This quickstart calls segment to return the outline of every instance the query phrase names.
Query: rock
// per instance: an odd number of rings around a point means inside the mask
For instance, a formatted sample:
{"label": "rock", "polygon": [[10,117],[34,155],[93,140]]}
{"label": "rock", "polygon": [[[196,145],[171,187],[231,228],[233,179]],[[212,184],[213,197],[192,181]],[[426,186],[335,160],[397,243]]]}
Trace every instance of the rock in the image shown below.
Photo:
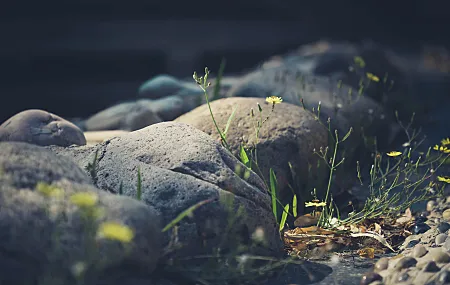
{"label": "rock", "polygon": [[[0,262],[2,269],[0,276],[0,284],[47,284],[51,281],[60,284],[76,284],[74,273],[80,273],[85,268],[84,283],[89,285],[104,284],[100,282],[105,276],[127,277],[131,279],[145,271],[148,275],[153,271],[162,253],[160,216],[153,208],[133,199],[111,194],[95,188],[89,184],[90,179],[68,158],[61,157],[44,148],[28,144],[11,142],[0,144],[0,168],[2,172],[0,176],[0,225],[2,232]],[[134,233],[134,238],[124,248],[119,242],[102,238],[96,239],[96,234],[103,222],[113,222],[128,226]],[[94,205],[90,208],[81,208],[72,202],[72,194],[89,193]],[[85,221],[88,212],[96,215]]]}
{"label": "rock", "polygon": [[[272,112],[272,107],[263,98],[226,98],[211,102],[211,108],[218,126],[225,126],[234,109],[237,108],[227,133],[227,141],[233,154],[239,158],[240,145],[249,146],[256,144],[258,156],[258,166],[264,178],[269,181],[269,171],[271,167],[277,176],[279,196],[285,204],[292,201],[292,191],[287,184],[294,185],[298,199],[302,201],[299,206],[312,199],[310,192],[312,188],[307,188],[305,183],[308,179],[308,175],[320,183],[326,180],[325,171],[308,173],[308,165],[317,165],[318,157],[312,150],[318,151],[321,147],[325,148],[328,144],[327,131],[323,126],[318,123],[310,113],[295,105],[284,103],[277,104]],[[186,123],[210,135],[215,139],[220,138],[216,130],[207,105],[203,105],[176,119],[176,122]],[[259,119],[258,102],[262,108],[262,119],[269,117],[260,130],[258,142],[256,140],[256,134],[255,127]],[[251,109],[254,109],[255,118],[251,114]],[[295,180],[292,176],[293,170],[295,174]],[[319,197],[324,193],[318,193]],[[291,162],[292,168],[288,167]],[[322,188],[314,186],[318,189]]]}
{"label": "rock", "polygon": [[90,117],[83,123],[86,131],[122,130],[129,131],[137,130],[162,121],[162,120],[153,110],[151,106],[153,101],[144,99],[133,102],[120,103],[104,110]]}
{"label": "rock", "polygon": [[192,83],[183,82],[171,76],[167,75],[159,75],[142,84],[139,88],[138,95],[150,99],[157,99],[173,95],[182,97],[189,96],[197,96],[195,97],[203,96],[203,92],[196,84],[192,79]]}
{"label": "rock", "polygon": [[447,209],[443,211],[442,216],[442,217],[445,221],[450,222],[450,209]]}
{"label": "rock", "polygon": [[445,252],[443,252],[441,248],[432,248],[434,249],[430,249],[430,250],[426,257],[427,260],[432,260],[436,262],[437,263],[449,263],[450,261],[450,255]]}
{"label": "rock", "polygon": [[150,108],[164,121],[169,121],[173,120],[183,114],[190,111],[201,104],[204,98],[201,96],[189,96],[183,97],[176,95],[165,97],[151,101]]}
{"label": "rock", "polygon": [[[115,193],[121,192],[126,196],[137,197],[138,168],[141,176],[141,200],[161,212],[162,224],[167,225],[183,211],[201,201],[211,201],[197,209],[192,217],[183,220],[179,223],[178,238],[183,247],[173,252],[173,256],[191,256],[209,252],[221,245],[223,252],[231,248],[235,249],[237,245],[255,243],[255,250],[260,254],[280,255],[282,250],[276,222],[272,213],[269,193],[262,180],[253,172],[248,172],[243,179],[235,174],[236,167],[245,168],[239,161],[206,134],[186,124],[167,122],[153,125],[92,147],[72,148],[65,148],[50,147],[52,151],[61,155],[71,157],[83,168],[92,161],[97,150],[100,154],[97,164],[96,184],[99,188]],[[236,218],[234,226],[228,231],[228,222],[232,217]],[[169,244],[169,231],[165,237],[164,245]]]}
{"label": "rock", "polygon": [[377,272],[382,271],[388,268],[389,264],[389,259],[385,257],[384,258],[380,258],[376,263],[374,267],[374,270]]}
{"label": "rock", "polygon": [[442,245],[446,240],[448,236],[446,235],[448,234],[446,234],[440,233],[442,234],[437,235],[435,241],[436,245]]}
{"label": "rock", "polygon": [[404,257],[397,262],[394,267],[394,270],[398,270],[396,271],[403,269],[415,266],[417,262],[417,261],[415,258],[407,256],[408,257]]}
{"label": "rock", "polygon": [[426,210],[430,212],[434,210],[434,209],[437,205],[436,201],[432,200],[428,201],[426,206]]}
{"label": "rock", "polygon": [[109,131],[96,131],[84,132],[84,135],[87,141],[87,144],[94,144],[99,143],[112,138],[115,137],[128,133],[127,131],[119,130],[111,130]]}
{"label": "rock", "polygon": [[450,251],[450,239],[447,239],[442,246],[445,250]]}
{"label": "rock", "polygon": [[415,246],[413,250],[413,257],[417,258],[421,258],[422,257],[428,253],[428,250],[421,244],[419,244]]}
{"label": "rock", "polygon": [[55,145],[61,146],[80,145],[86,145],[86,140],[82,132],[77,126],[62,118],[54,114],[41,110],[30,109],[19,113],[10,118],[0,125],[0,141],[9,141],[24,142],[42,146]]}
{"label": "rock", "polygon": [[435,283],[437,285],[444,285],[449,283],[450,281],[450,271],[446,270],[441,272],[440,272],[437,279]]}
{"label": "rock", "polygon": [[438,224],[438,227],[437,227],[440,233],[446,233],[450,228],[450,224],[446,222],[442,222]]}
{"label": "rock", "polygon": [[426,224],[422,222],[419,222],[415,224],[413,228],[413,233],[417,235],[418,234],[424,233],[430,229],[430,228],[431,227]]}
{"label": "rock", "polygon": [[441,269],[437,266],[436,262],[432,261],[428,261],[430,262],[427,262],[423,265],[422,270],[424,272],[437,272]]}
{"label": "rock", "polygon": [[378,274],[374,272],[369,272],[365,274],[361,277],[360,285],[367,285],[372,284],[372,282],[378,281],[382,281],[382,277]]}
{"label": "rock", "polygon": [[68,159],[57,156],[50,151],[42,147],[20,142],[2,142],[0,145],[0,184],[6,184],[18,188],[33,188],[39,182],[51,183],[63,179],[76,183],[83,184],[90,184],[91,180],[75,163]]}

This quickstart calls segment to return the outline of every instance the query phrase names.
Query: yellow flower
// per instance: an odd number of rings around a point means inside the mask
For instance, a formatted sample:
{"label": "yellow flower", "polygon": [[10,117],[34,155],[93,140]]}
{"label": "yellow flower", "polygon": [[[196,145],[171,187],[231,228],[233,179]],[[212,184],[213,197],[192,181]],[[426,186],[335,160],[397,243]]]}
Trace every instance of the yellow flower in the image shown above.
{"label": "yellow flower", "polygon": [[371,73],[366,73],[367,78],[375,82],[379,82],[380,78],[375,75]]}
{"label": "yellow flower", "polygon": [[390,151],[392,152],[388,152],[387,155],[391,157],[395,157],[401,155],[402,155],[402,153],[397,151]]}
{"label": "yellow flower", "polygon": [[277,104],[282,102],[283,101],[281,97],[273,96],[268,97],[266,98],[266,102],[273,104]]}
{"label": "yellow flower", "polygon": [[116,222],[105,222],[100,225],[98,232],[98,236],[101,238],[120,241],[126,243],[130,242],[134,237],[134,234],[132,229],[124,225],[120,224]]}
{"label": "yellow flower", "polygon": [[71,195],[70,200],[72,203],[80,207],[91,207],[97,204],[98,198],[97,194],[92,192],[81,192]]}
{"label": "yellow flower", "polygon": [[441,141],[442,146],[445,146],[450,145],[450,138],[446,138],[442,140]]}
{"label": "yellow flower", "polygon": [[36,186],[36,190],[42,194],[48,197],[60,197],[62,196],[64,192],[63,189],[57,188],[59,187],[52,186],[42,182],[39,182]]}
{"label": "yellow flower", "polygon": [[326,203],[324,202],[305,202],[305,207],[322,207],[326,206]]}
{"label": "yellow flower", "polygon": [[443,182],[450,184],[450,177],[442,176],[438,176],[437,179],[438,177],[438,181]]}
{"label": "yellow flower", "polygon": [[435,150],[445,153],[450,153],[450,149],[449,149],[445,146],[440,146],[436,145],[432,148]]}

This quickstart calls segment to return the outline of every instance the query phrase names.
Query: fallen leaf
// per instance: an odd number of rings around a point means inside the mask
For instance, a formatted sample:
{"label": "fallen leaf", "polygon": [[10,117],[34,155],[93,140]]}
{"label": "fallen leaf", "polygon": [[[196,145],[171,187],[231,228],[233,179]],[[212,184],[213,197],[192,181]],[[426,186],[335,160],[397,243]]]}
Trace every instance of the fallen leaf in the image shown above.
{"label": "fallen leaf", "polygon": [[375,251],[374,248],[367,247],[369,248],[365,248],[358,250],[358,253],[361,258],[362,257],[373,259],[375,255]]}
{"label": "fallen leaf", "polygon": [[351,236],[354,237],[362,237],[364,236],[373,238],[377,240],[383,245],[390,249],[392,252],[396,252],[388,243],[385,238],[375,233],[371,232],[368,232],[364,233],[351,233]]}

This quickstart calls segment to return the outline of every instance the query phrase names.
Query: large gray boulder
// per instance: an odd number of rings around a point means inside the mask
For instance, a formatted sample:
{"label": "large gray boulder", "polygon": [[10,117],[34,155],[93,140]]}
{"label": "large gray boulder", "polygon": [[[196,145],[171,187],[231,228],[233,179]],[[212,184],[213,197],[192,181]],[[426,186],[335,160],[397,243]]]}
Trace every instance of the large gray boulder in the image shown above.
{"label": "large gray boulder", "polygon": [[10,118],[0,125],[0,141],[8,141],[25,142],[41,146],[56,145],[60,146],[81,145],[86,145],[86,140],[82,132],[77,126],[66,120],[54,114],[41,110],[30,109],[19,113]]}
{"label": "large gray boulder", "polygon": [[[162,253],[162,245],[160,217],[153,208],[131,198],[111,194],[93,187],[90,183],[90,178],[81,171],[70,159],[58,156],[50,151],[43,148],[23,143],[0,143],[0,226],[2,238],[0,240],[0,263],[1,267],[0,284],[79,284],[76,277],[83,278],[85,284],[118,284],[112,276],[128,281],[140,276],[150,276]],[[96,237],[98,232],[104,222],[118,223],[131,229],[134,233],[134,238],[129,242],[122,245],[119,241]],[[72,201],[72,194],[88,193],[95,205],[85,208]],[[87,218],[89,213],[95,214]]]}
{"label": "large gray boulder", "polygon": [[[240,145],[250,149],[256,147],[258,166],[255,171],[262,175],[266,181],[269,181],[269,170],[273,169],[277,177],[280,198],[288,203],[293,200],[291,186],[296,193],[301,205],[312,199],[310,193],[313,186],[321,190],[320,182],[326,180],[327,174],[323,171],[318,171],[317,167],[312,167],[310,172],[309,166],[316,166],[319,157],[313,152],[328,146],[328,130],[318,122],[310,112],[298,106],[287,103],[276,104],[272,112],[272,105],[261,98],[251,98],[233,97],[218,100],[211,102],[211,108],[218,126],[224,129],[231,114],[236,109],[227,134],[227,141],[234,155],[239,158]],[[203,105],[180,117],[174,121],[188,124],[210,135],[215,139],[220,139],[213,122],[207,105]],[[264,120],[268,117],[260,130],[258,141],[256,137],[256,125],[259,120]],[[261,115],[258,109],[258,102],[262,108]],[[317,184],[311,183],[315,177]],[[250,114],[253,108],[254,117]]]}
{"label": "large gray boulder", "polygon": [[[195,211],[194,215],[181,221],[178,230],[178,238],[183,247],[174,252],[173,256],[193,256],[219,248],[224,251],[238,248],[238,245],[246,245],[253,244],[253,233],[262,232],[264,236],[264,242],[255,245],[255,250],[260,254],[280,255],[281,251],[281,242],[274,217],[272,213],[268,192],[262,180],[253,172],[240,176],[235,172],[236,168],[245,169],[243,165],[230,153],[208,135],[186,124],[168,122],[153,125],[92,147],[70,148],[50,147],[53,151],[61,155],[71,157],[83,168],[93,161],[96,151],[99,158],[97,162],[96,184],[99,188],[115,193],[121,192],[126,196],[137,197],[138,171],[140,171],[141,197],[142,201],[158,210],[161,214],[163,223],[169,223],[182,212],[197,203],[207,200],[211,201]],[[233,217],[236,218],[231,228],[228,224]],[[169,235],[166,235],[165,245],[169,244]],[[226,200],[232,204],[227,206]],[[238,213],[239,217],[234,216]]]}

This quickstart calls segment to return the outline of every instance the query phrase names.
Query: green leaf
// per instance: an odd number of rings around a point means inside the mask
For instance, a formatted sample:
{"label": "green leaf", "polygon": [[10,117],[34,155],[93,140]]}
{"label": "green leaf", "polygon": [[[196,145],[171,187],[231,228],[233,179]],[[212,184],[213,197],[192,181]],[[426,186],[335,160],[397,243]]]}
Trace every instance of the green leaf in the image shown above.
{"label": "green leaf", "polygon": [[237,109],[237,106],[235,106],[232,113],[228,119],[225,130],[224,129],[224,133],[223,134],[225,138],[229,129],[229,127],[231,123],[232,119],[234,116]]}
{"label": "green leaf", "polygon": [[243,146],[241,144],[240,149],[240,158],[242,163],[248,168],[252,167],[251,166],[250,161],[245,150]]}
{"label": "green leaf", "polygon": [[287,217],[289,209],[289,204],[286,204],[284,208],[284,210],[282,214],[282,216],[279,227],[279,228],[280,233],[283,229],[286,222]]}
{"label": "green leaf", "polygon": [[137,197],[136,197],[139,201],[141,200],[142,192],[142,183],[140,167],[138,167],[138,173],[137,190]]}
{"label": "green leaf", "polygon": [[277,183],[276,176],[272,168],[270,170],[270,190],[271,194],[272,206],[273,213],[276,219],[278,218],[277,213],[277,195],[276,191]]}
{"label": "green leaf", "polygon": [[293,213],[294,217],[297,217],[297,197],[298,196],[294,195],[293,200]]}
{"label": "green leaf", "polygon": [[162,232],[164,232],[168,230],[174,226],[184,218],[188,216],[193,214],[194,211],[203,205],[214,201],[217,199],[207,199],[209,200],[205,200],[201,201],[190,207],[181,213],[174,219],[168,224],[163,228]]}

